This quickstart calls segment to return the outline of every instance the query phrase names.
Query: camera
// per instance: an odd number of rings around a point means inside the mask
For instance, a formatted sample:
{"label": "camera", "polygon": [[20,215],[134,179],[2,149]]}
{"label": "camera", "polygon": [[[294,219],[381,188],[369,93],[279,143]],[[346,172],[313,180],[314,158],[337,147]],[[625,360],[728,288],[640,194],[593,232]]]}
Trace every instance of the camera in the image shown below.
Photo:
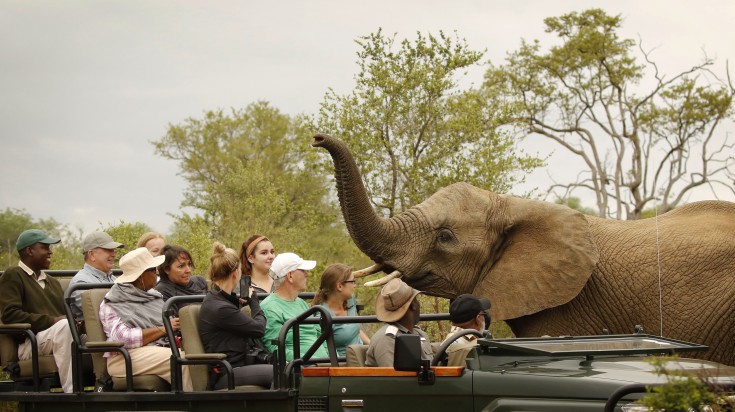
{"label": "camera", "polygon": [[249,290],[251,286],[251,277],[249,276],[242,276],[240,280],[240,297],[246,304],[249,303],[250,296],[249,294]]}
{"label": "camera", "polygon": [[273,360],[273,355],[265,350],[261,348],[257,347],[251,347],[245,357],[245,365],[262,364],[272,364]]}

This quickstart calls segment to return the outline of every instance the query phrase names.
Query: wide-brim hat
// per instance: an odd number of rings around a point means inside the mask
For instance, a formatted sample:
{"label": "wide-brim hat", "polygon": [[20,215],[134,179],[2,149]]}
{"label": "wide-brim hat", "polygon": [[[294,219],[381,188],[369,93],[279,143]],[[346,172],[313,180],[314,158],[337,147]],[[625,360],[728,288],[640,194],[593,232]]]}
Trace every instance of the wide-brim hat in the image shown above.
{"label": "wide-brim hat", "polygon": [[379,320],[385,322],[395,322],[399,320],[404,316],[415,297],[421,292],[411,287],[399,279],[392,279],[382,288],[377,298],[376,305],[376,315]]}
{"label": "wide-brim hat", "polygon": [[123,274],[115,279],[115,283],[131,283],[135,281],[148,269],[160,266],[165,260],[165,256],[162,255],[154,257],[146,247],[140,247],[124,255],[120,260],[120,267],[122,270]]}

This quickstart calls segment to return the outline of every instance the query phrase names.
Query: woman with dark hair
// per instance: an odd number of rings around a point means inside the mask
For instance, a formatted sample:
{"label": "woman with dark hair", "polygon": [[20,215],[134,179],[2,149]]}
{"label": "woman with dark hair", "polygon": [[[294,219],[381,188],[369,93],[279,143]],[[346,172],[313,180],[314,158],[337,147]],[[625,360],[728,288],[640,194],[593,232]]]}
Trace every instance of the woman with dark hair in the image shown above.
{"label": "woman with dark hair", "polygon": [[275,251],[273,245],[267,237],[256,234],[251,236],[242,244],[239,255],[242,267],[242,276],[247,276],[251,277],[251,284],[254,290],[259,293],[269,293],[273,291],[274,282],[269,273],[270,268],[275,256]]}
{"label": "woman with dark hair", "polygon": [[[258,340],[265,335],[266,319],[253,289],[248,290],[250,315],[241,312],[241,301],[233,291],[239,283],[242,275],[240,259],[235,251],[226,247],[221,243],[215,241],[209,274],[213,286],[204,299],[200,310],[199,331],[205,350],[211,353],[224,353],[232,366],[236,385],[253,385],[270,387],[273,379],[273,366],[265,363],[269,361],[268,353],[259,346]],[[227,379],[220,379],[221,375],[212,372],[210,384],[217,390],[227,387]]]}
{"label": "woman with dark hair", "polygon": [[[356,282],[349,266],[340,263],[329,265],[324,271],[321,278],[320,287],[311,305],[321,305],[330,311],[333,316],[357,316],[354,290]],[[360,325],[352,323],[333,324],[334,341],[338,356],[345,356],[347,346],[354,344],[369,344],[370,340],[365,332],[361,330]]]}
{"label": "woman with dark hair", "polygon": [[166,258],[158,268],[160,278],[158,283],[155,288],[163,297],[164,301],[174,296],[197,295],[204,295],[207,291],[207,282],[202,276],[192,276],[192,272],[194,263],[190,253],[185,249],[179,246],[167,245],[162,248],[161,255]]}
{"label": "woman with dark hair", "polygon": [[[123,273],[115,281],[100,306],[99,313],[104,332],[109,342],[123,342],[131,358],[133,375],[157,375],[170,383],[171,379],[170,361],[171,351],[168,347],[169,343],[165,338],[166,332],[163,325],[162,312],[164,302],[160,293],[153,289],[156,277],[156,269],[163,261],[163,256],[153,257],[146,248],[142,247],[129,252],[120,259],[120,267]],[[108,374],[113,377],[126,377],[126,372],[124,357],[115,352],[106,352]],[[183,391],[192,391],[192,385],[187,366],[183,366]],[[179,318],[171,318],[171,324],[174,331],[178,331],[180,327]]]}

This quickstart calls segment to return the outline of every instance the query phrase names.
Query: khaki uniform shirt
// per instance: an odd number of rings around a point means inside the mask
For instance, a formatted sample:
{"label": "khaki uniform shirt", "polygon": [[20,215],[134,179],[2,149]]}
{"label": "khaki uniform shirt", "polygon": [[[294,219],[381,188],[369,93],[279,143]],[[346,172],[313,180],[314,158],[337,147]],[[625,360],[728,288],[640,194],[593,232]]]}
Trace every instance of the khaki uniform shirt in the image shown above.
{"label": "khaki uniform shirt", "polygon": [[430,340],[425,332],[417,327],[413,327],[413,333],[398,323],[387,323],[376,332],[373,336],[367,350],[365,365],[368,366],[393,367],[394,355],[395,337],[399,335],[412,334],[421,336],[422,359],[431,360],[434,355]]}

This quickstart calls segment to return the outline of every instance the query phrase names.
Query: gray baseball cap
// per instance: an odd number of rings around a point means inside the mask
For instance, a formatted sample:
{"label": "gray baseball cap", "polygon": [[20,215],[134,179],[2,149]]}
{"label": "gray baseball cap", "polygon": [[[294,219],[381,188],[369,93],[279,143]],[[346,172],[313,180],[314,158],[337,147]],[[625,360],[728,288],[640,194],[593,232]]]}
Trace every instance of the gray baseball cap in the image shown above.
{"label": "gray baseball cap", "polygon": [[110,235],[105,232],[94,232],[89,234],[83,239],[82,244],[82,249],[83,253],[96,248],[110,249],[121,248],[125,246],[121,243],[115,242]]}

